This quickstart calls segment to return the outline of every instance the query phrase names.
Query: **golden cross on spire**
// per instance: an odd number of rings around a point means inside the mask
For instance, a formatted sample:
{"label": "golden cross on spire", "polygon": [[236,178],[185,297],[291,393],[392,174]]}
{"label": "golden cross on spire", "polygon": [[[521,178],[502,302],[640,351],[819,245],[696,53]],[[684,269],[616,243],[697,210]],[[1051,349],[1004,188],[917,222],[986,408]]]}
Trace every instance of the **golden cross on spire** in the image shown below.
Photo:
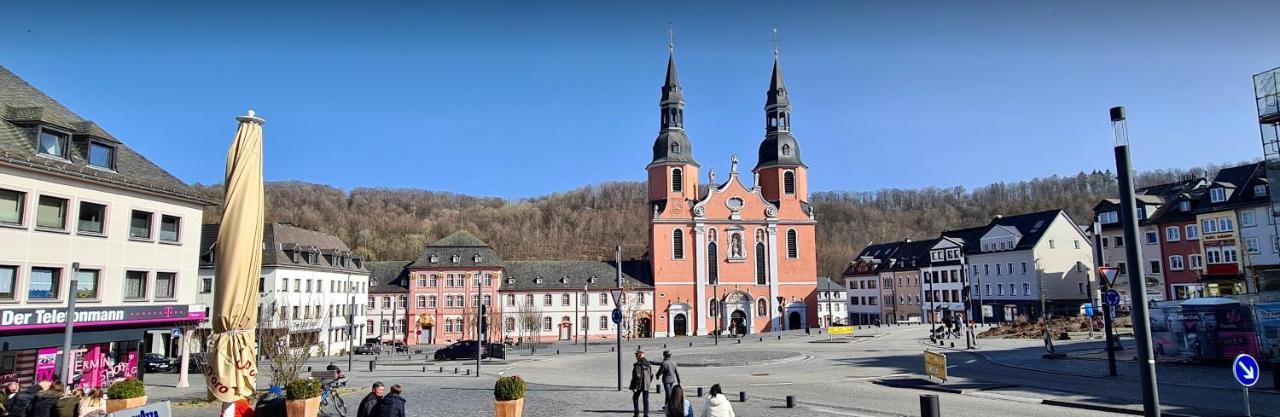
{"label": "golden cross on spire", "polygon": [[776,59],[779,54],[779,42],[780,42],[777,29],[776,27],[772,29],[773,35],[772,39],[773,47],[773,53]]}

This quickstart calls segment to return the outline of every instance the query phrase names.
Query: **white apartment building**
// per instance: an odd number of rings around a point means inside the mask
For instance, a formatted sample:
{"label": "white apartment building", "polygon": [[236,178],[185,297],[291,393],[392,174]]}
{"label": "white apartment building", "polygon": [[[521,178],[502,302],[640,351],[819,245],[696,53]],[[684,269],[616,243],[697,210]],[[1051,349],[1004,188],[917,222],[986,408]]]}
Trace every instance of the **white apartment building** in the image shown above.
{"label": "white apartment building", "polygon": [[878,271],[881,261],[871,257],[860,257],[851,262],[842,275],[844,285],[847,290],[847,303],[848,325],[871,325],[880,322],[881,310],[880,304],[881,294]]}
{"label": "white apartment building", "polygon": [[136,375],[136,368],[114,366],[135,361],[145,352],[178,356],[182,340],[170,336],[194,327],[206,314],[195,298],[200,225],[203,206],[210,203],[182,182],[95,124],[78,115],[0,66],[0,313],[0,380],[12,378],[26,384],[34,379],[38,362],[57,361],[61,354],[67,301],[73,293],[77,302],[73,343],[76,370],[88,364],[108,366],[107,379],[116,380]]}
{"label": "white apartment building", "polygon": [[1081,304],[1088,302],[1086,285],[1093,273],[1092,248],[1088,238],[1062,209],[1041,212],[996,218],[986,226],[952,232],[944,232],[944,236],[958,238],[965,242],[966,258],[973,287],[973,298],[984,306],[982,310],[988,321],[1033,320],[1040,316],[1041,290],[1049,311],[1075,315]]}
{"label": "white apartment building", "polygon": [[826,277],[818,277],[815,290],[817,303],[819,323],[823,327],[846,325],[850,323],[847,315],[848,293],[845,289],[843,284],[838,283]]}
{"label": "white apartment building", "polygon": [[[504,261],[503,279],[498,290],[501,301],[500,307],[503,340],[580,340],[584,336],[589,340],[617,338],[617,327],[612,321],[612,312],[615,307],[609,290],[617,288],[617,269],[614,262],[584,261]],[[623,284],[626,296],[622,307],[624,337],[653,337],[653,287],[649,282],[647,261],[624,261],[622,267]],[[726,333],[737,331],[745,332],[746,321],[744,317],[729,317],[720,324]]]}
{"label": "white apartment building", "polygon": [[[288,344],[295,347],[310,346],[318,355],[333,355],[345,353],[350,347],[361,345],[368,331],[365,327],[365,303],[368,292],[369,274],[361,257],[352,253],[341,240],[334,236],[286,224],[267,224],[264,228],[262,274],[259,283],[260,302],[259,315],[259,328],[288,329]],[[203,228],[199,299],[208,306],[213,302],[214,274],[213,255],[217,248],[218,225],[212,224]],[[206,320],[201,326],[201,338],[207,341],[212,324]]]}
{"label": "white apartment building", "polygon": [[944,236],[934,240],[928,249],[929,261],[920,268],[922,281],[921,290],[924,294],[922,307],[928,323],[941,323],[946,316],[963,319],[969,317],[966,286],[967,281],[964,270],[963,240]]}

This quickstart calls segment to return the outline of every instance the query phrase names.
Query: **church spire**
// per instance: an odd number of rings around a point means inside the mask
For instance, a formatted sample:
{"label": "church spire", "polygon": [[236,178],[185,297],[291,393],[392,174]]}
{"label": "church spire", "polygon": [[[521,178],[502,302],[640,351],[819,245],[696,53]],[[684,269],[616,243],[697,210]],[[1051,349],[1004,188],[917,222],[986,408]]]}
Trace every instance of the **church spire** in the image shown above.
{"label": "church spire", "polygon": [[790,108],[789,99],[784,82],[779,58],[777,29],[774,28],[774,48],[773,52],[774,58],[771,79],[767,94],[765,110],[766,114],[766,132],[789,131],[790,115]]}
{"label": "church spire", "polygon": [[691,143],[688,137],[684,132],[684,99],[678,79],[674,54],[674,32],[669,29],[668,60],[664,83],[661,88],[660,106],[660,122],[659,133],[653,148],[654,157],[651,164],[672,163],[691,164],[696,165],[692,157]]}

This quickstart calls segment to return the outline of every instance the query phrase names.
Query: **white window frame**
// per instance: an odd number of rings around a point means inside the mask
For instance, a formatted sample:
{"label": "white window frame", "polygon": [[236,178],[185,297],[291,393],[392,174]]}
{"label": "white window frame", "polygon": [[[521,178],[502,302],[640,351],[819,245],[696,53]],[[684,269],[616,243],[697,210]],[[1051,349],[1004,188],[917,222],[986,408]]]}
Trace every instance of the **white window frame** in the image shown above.
{"label": "white window frame", "polygon": [[1255,213],[1252,209],[1248,209],[1240,212],[1240,221],[1241,227],[1249,227],[1256,226]]}
{"label": "white window frame", "polygon": [[1200,230],[1198,224],[1189,224],[1185,226],[1185,236],[1186,240],[1198,240],[1200,236]]}
{"label": "white window frame", "polygon": [[1181,240],[1181,229],[1176,226],[1165,227],[1165,236],[1166,242],[1176,242]]}
{"label": "white window frame", "polygon": [[1169,271],[1181,271],[1185,269],[1185,265],[1184,260],[1182,255],[1170,255],[1169,258]]}
{"label": "white window frame", "polygon": [[1188,265],[1190,269],[1203,269],[1205,264],[1204,258],[1203,254],[1189,254],[1188,257]]}
{"label": "white window frame", "polygon": [[1158,232],[1154,231],[1147,231],[1143,233],[1146,240],[1145,244],[1150,245],[1155,245],[1159,243],[1159,237]]}
{"label": "white window frame", "polygon": [[1226,201],[1226,196],[1225,189],[1221,187],[1210,188],[1210,199],[1212,203],[1220,203]]}
{"label": "white window frame", "polygon": [[1260,253],[1260,249],[1259,242],[1258,238],[1255,237],[1245,238],[1245,242],[1246,249],[1248,253],[1255,254]]}

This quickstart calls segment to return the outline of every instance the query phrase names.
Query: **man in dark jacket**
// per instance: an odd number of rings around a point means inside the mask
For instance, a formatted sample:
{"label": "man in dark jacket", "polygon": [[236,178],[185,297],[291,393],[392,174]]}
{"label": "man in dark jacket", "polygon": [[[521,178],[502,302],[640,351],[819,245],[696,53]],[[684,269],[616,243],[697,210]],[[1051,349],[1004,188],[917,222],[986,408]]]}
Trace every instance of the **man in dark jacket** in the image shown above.
{"label": "man in dark jacket", "polygon": [[629,388],[633,393],[633,417],[639,417],[641,412],[640,400],[643,396],[643,412],[645,417],[649,417],[649,387],[652,382],[653,376],[650,362],[646,359],[643,351],[637,350],[635,353],[636,360],[633,366],[632,376]]}
{"label": "man in dark jacket", "polygon": [[[56,383],[48,384],[48,389],[44,389],[35,394],[25,417],[57,417],[55,408],[59,399],[63,396],[62,384]],[[40,383],[44,385],[45,381]]]}
{"label": "man in dark jacket", "polygon": [[27,412],[36,393],[40,392],[40,387],[36,385],[32,385],[25,391],[19,390],[19,386],[16,382],[9,384],[9,389],[14,391],[12,395],[5,399],[5,406],[9,417],[27,417]]}
{"label": "man in dark jacket", "polygon": [[372,386],[371,392],[365,396],[359,404],[357,411],[357,417],[373,417],[373,411],[379,400],[383,397],[385,390],[383,383],[379,382],[375,382]]}
{"label": "man in dark jacket", "polygon": [[405,399],[401,396],[402,390],[401,386],[397,384],[390,387],[390,392],[379,400],[373,411],[373,417],[406,417],[405,408]]}

